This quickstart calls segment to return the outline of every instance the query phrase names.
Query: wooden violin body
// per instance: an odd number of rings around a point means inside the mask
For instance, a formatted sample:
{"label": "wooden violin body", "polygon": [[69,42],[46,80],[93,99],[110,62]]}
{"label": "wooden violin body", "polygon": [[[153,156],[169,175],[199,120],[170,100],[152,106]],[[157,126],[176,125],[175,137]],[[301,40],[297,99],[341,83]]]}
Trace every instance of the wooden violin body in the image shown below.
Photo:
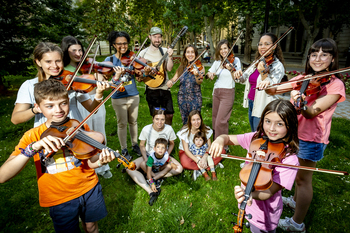
{"label": "wooden violin body", "polygon": [[[246,217],[249,219],[253,216],[249,215],[245,215],[245,210],[247,203],[251,193],[255,190],[260,191],[270,188],[273,183],[272,176],[272,170],[271,166],[267,164],[263,164],[258,161],[280,162],[285,154],[285,146],[283,142],[279,143],[273,143],[267,140],[259,138],[253,141],[252,141],[249,149],[248,158],[256,160],[258,162],[250,162],[244,166],[240,172],[240,178],[242,183],[246,186],[245,191],[245,200],[241,203],[238,214],[236,214],[237,218],[237,222],[233,228],[235,233],[239,233],[243,231],[244,218]],[[249,227],[250,226],[248,222],[244,226]]]}

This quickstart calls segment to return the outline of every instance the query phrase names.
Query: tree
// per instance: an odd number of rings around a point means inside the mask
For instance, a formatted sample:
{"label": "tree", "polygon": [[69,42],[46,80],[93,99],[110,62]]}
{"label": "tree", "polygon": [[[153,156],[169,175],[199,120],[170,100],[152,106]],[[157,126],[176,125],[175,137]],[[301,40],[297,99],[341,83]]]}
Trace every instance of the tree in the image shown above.
{"label": "tree", "polygon": [[32,62],[30,56],[35,46],[41,41],[48,41],[60,43],[62,38],[67,35],[80,35],[85,33],[78,28],[79,23],[78,18],[81,14],[79,9],[73,7],[73,0],[19,0],[15,1],[3,1],[0,5],[0,46],[1,50],[0,61],[0,91],[4,91],[5,87],[3,83],[3,77],[10,74],[12,75],[28,73],[28,68]]}

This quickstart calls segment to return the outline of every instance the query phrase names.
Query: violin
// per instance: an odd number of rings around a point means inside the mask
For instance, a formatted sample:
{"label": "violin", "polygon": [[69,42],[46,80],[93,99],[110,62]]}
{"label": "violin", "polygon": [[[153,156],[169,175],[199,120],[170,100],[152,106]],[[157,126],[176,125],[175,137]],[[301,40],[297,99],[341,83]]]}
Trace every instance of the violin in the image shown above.
{"label": "violin", "polygon": [[[262,57],[261,60],[262,62],[263,60],[264,66],[265,69],[262,71],[263,75],[268,74],[269,74],[270,70],[270,68],[272,64],[275,60],[275,57],[274,52],[271,52],[270,54],[265,57]],[[259,62],[258,64],[257,62],[256,67],[258,67]]]}
{"label": "violin", "polygon": [[228,57],[223,60],[223,64],[222,65],[225,69],[226,67],[226,66],[228,63],[231,68],[232,68],[231,72],[236,71],[234,64],[235,57],[233,53],[231,53]]}
{"label": "violin", "polygon": [[[256,190],[261,191],[270,188],[273,183],[272,177],[272,173],[273,169],[270,164],[263,164],[260,162],[250,162],[244,165],[239,175],[242,183],[246,186],[244,197],[245,195],[245,200],[241,203],[238,214],[234,214],[237,218],[237,222],[233,228],[235,233],[241,233],[243,230],[243,223],[248,229],[250,226],[249,222],[244,223],[244,218],[251,219],[253,215],[249,214],[246,214],[245,211],[246,206],[251,193]],[[257,161],[265,161],[274,162],[280,163],[285,156],[286,152],[285,145],[282,141],[280,142],[273,142],[267,139],[259,138],[252,142],[249,149],[248,158],[253,159]]]}
{"label": "violin", "polygon": [[[88,93],[92,91],[97,85],[95,84],[99,81],[96,80],[94,75],[90,74],[84,74],[86,75],[76,76],[70,88],[75,91],[84,93]],[[63,70],[63,71],[60,75],[51,77],[61,82],[62,83],[67,87],[71,80],[72,76],[73,73],[69,71],[65,70]],[[113,83],[109,83],[112,88],[118,88],[118,86],[122,81],[124,82],[127,80],[123,80],[117,81],[113,80]],[[118,90],[122,92],[125,91],[125,87],[123,86]]]}
{"label": "violin", "polygon": [[195,69],[196,70],[198,74],[199,75],[203,74],[203,72],[205,69],[200,60],[195,60],[197,61],[193,62],[189,65],[189,67],[188,71],[193,74],[194,74]]}
{"label": "violin", "polygon": [[[108,147],[104,143],[105,139],[103,134],[95,131],[87,131],[80,129],[74,133],[74,137],[68,138],[69,134],[69,130],[79,126],[80,125],[79,121],[72,119],[67,118],[63,122],[59,123],[54,123],[46,130],[41,134],[41,139],[50,135],[55,137],[64,138],[65,143],[66,147],[70,150],[75,157],[80,160],[89,159],[95,155],[100,152],[105,148],[114,153],[118,161],[122,163],[125,167],[131,170],[135,170],[136,167],[134,163],[129,161],[126,157],[122,156],[117,152]],[[47,154],[43,160],[44,161],[48,158],[54,155],[54,152],[50,152],[52,153]]]}
{"label": "violin", "polygon": [[113,67],[114,67],[113,63],[108,61],[100,62],[93,61],[95,60],[91,58],[87,58],[83,64],[79,71],[83,74],[90,74],[90,70],[92,70],[96,73],[99,73],[105,75],[109,77],[110,76],[114,73]]}

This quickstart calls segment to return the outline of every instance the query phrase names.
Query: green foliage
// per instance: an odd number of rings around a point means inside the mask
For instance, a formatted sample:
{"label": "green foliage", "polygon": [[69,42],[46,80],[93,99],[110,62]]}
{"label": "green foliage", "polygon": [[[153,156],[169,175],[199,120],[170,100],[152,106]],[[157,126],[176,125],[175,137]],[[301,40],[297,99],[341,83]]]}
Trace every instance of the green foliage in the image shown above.
{"label": "green foliage", "polygon": [[0,5],[0,47],[2,50],[0,57],[0,79],[7,74],[25,74],[30,72],[27,67],[32,63],[30,56],[37,43],[41,41],[48,41],[60,43],[62,38],[67,35],[78,35],[84,34],[78,28],[80,13],[79,9],[73,7],[73,0],[20,0],[16,1],[3,1]]}

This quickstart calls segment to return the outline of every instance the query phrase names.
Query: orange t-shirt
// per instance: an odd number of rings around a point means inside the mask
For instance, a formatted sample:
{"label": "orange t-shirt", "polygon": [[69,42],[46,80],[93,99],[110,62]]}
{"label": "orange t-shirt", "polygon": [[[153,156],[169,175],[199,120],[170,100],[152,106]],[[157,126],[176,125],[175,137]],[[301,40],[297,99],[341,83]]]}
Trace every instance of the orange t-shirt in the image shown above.
{"label": "orange t-shirt", "polygon": [[[87,160],[79,160],[72,155],[66,148],[61,148],[55,155],[43,162],[41,161],[39,153],[33,156],[36,168],[39,193],[39,202],[41,207],[49,207],[61,204],[81,196],[93,188],[98,182],[98,178],[94,170],[87,165]],[[40,136],[47,128],[45,123],[26,132],[20,140],[11,156],[16,156],[22,153],[21,152],[20,148],[25,149],[31,142],[40,140]]]}

